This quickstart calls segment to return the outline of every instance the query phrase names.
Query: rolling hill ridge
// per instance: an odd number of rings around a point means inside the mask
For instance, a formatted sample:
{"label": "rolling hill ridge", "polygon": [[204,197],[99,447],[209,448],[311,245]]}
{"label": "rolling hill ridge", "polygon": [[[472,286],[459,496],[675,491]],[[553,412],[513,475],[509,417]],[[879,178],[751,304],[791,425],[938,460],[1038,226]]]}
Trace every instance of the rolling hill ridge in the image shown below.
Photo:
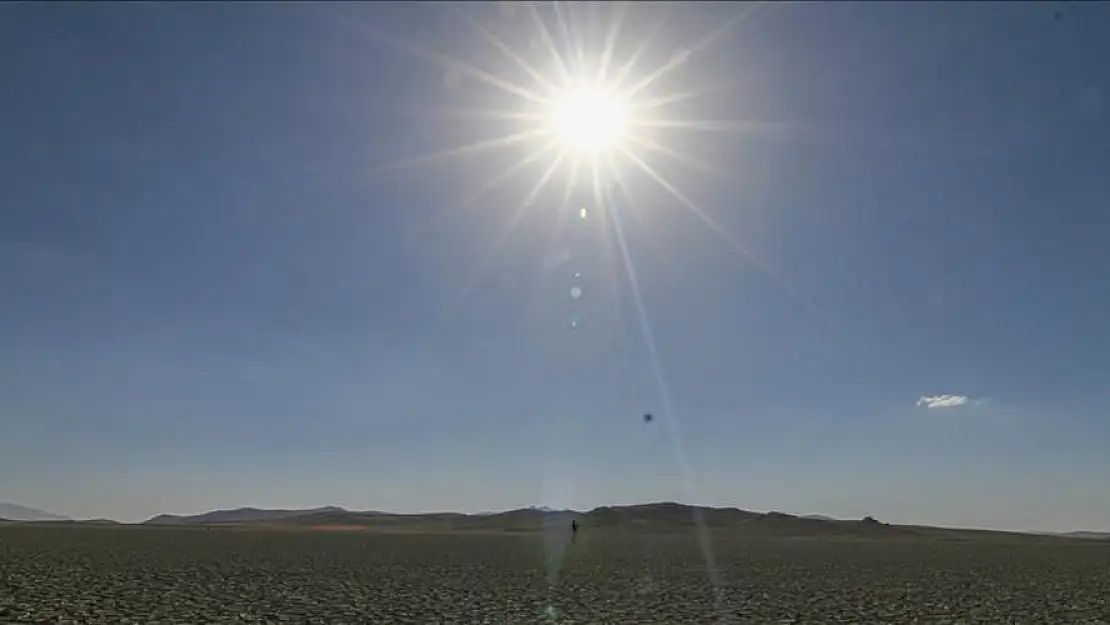
{"label": "rolling hill ridge", "polygon": [[70,520],[66,517],[45,511],[8,502],[0,502],[0,519],[11,521],[65,521]]}
{"label": "rolling hill ridge", "polygon": [[733,508],[718,508],[666,502],[635,505],[598,507],[588,511],[558,510],[527,508],[492,513],[472,514],[453,512],[410,514],[369,511],[350,511],[336,506],[303,510],[268,510],[245,508],[187,516],[160,515],[144,522],[149,525],[226,526],[414,532],[525,532],[555,527],[568,527],[573,518],[584,528],[649,533],[688,532],[701,526],[714,531],[736,531],[752,536],[789,537],[853,536],[875,538],[913,537],[946,530],[885,524],[869,517],[859,520],[803,517],[777,512],[762,513]]}

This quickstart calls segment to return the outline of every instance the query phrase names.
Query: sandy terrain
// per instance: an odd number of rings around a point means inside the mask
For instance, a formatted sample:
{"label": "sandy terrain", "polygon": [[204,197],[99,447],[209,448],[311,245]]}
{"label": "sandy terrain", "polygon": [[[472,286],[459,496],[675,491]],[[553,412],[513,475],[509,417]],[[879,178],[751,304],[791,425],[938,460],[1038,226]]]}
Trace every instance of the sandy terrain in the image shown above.
{"label": "sandy terrain", "polygon": [[134,527],[130,528],[38,527],[0,526],[0,622],[97,623],[221,623],[246,622],[339,623],[1006,623],[1110,623],[1110,545],[1094,543],[1058,544],[940,541],[878,541],[822,539],[744,539],[719,535],[715,540],[716,584],[710,582],[697,540],[684,535],[650,537],[600,532],[586,533],[573,545],[561,535],[439,535]]}

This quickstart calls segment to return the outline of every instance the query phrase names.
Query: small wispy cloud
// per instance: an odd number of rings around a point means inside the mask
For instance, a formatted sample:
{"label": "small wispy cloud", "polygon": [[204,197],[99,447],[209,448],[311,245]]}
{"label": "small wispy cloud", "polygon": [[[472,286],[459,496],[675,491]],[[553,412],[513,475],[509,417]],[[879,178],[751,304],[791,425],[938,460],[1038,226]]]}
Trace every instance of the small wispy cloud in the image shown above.
{"label": "small wispy cloud", "polygon": [[973,403],[973,400],[969,396],[942,394],[941,395],[925,396],[921,396],[917,401],[917,406],[932,409],[947,409],[959,407]]}

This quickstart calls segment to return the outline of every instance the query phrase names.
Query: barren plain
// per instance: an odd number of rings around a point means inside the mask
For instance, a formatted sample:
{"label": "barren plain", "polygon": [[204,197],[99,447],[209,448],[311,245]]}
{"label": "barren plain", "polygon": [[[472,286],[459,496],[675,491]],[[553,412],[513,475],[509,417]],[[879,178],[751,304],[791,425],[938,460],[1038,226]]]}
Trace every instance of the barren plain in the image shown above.
{"label": "barren plain", "polygon": [[0,623],[568,623],[1029,623],[1110,623],[1110,544],[1096,541],[745,537],[717,531],[710,542],[714,574],[707,572],[704,544],[690,533],[646,534],[602,530],[586,531],[573,544],[563,531],[430,534],[244,528],[168,527],[99,527],[11,524],[0,526]]}

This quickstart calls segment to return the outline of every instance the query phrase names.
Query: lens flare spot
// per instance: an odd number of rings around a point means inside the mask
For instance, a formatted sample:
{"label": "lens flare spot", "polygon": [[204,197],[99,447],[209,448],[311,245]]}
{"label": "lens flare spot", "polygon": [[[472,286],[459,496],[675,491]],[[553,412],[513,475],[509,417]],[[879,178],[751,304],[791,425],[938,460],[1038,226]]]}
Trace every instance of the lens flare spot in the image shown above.
{"label": "lens flare spot", "polygon": [[582,220],[586,219],[588,214],[586,208],[582,207],[579,212],[579,216]]}
{"label": "lens flare spot", "polygon": [[570,288],[570,295],[572,299],[576,300],[580,298],[583,292],[581,288],[577,286]]}

